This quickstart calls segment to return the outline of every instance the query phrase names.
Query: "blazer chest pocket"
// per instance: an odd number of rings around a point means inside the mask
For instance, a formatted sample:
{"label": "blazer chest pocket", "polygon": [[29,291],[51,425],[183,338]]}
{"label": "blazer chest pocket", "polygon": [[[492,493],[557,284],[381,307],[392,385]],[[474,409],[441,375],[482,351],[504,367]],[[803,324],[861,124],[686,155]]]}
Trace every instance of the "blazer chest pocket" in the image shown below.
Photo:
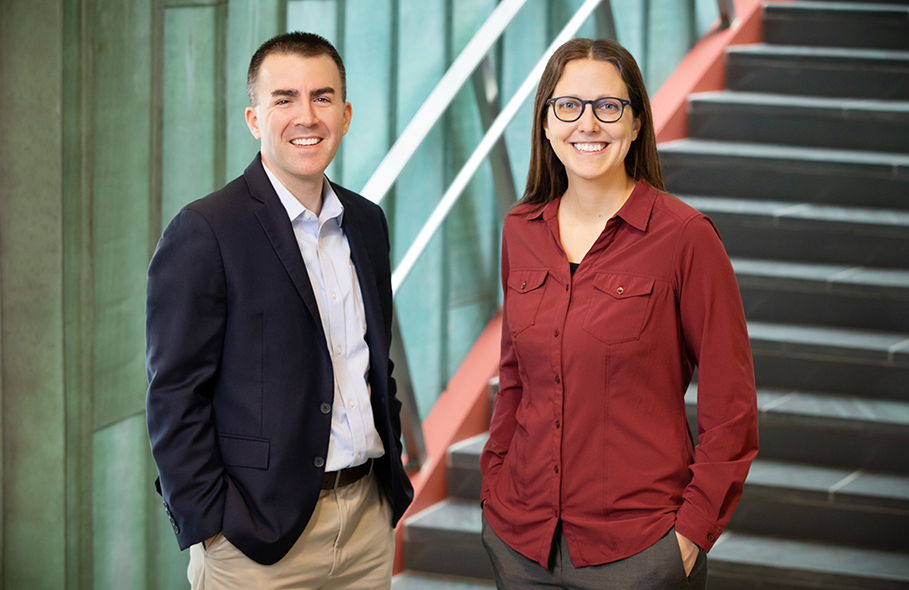
{"label": "blazer chest pocket", "polygon": [[604,343],[611,344],[639,340],[650,307],[654,283],[653,279],[635,276],[609,273],[598,273],[594,280],[594,290],[589,305],[584,330]]}
{"label": "blazer chest pocket", "polygon": [[270,441],[263,439],[226,435],[218,435],[218,441],[223,463],[228,466],[252,468],[264,470],[268,468]]}
{"label": "blazer chest pocket", "polygon": [[508,320],[508,324],[511,334],[515,336],[534,325],[543,297],[545,283],[548,271],[544,269],[537,270],[514,270],[509,273],[505,303]]}

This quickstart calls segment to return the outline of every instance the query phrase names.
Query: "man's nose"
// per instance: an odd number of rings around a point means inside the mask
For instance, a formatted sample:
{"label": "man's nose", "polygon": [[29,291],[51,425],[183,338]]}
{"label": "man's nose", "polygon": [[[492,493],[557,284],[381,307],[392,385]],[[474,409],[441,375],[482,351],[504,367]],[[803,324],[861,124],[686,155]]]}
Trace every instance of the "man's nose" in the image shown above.
{"label": "man's nose", "polygon": [[305,101],[300,103],[299,107],[295,110],[294,123],[298,125],[309,127],[313,126],[318,120],[316,116],[315,109],[311,102]]}

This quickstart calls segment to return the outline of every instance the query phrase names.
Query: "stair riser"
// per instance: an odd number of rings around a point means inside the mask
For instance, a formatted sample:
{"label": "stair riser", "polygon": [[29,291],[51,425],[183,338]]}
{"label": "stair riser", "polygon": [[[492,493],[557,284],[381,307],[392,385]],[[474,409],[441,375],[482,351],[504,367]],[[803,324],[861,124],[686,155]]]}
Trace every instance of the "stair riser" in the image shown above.
{"label": "stair riser", "polygon": [[801,571],[784,568],[775,568],[766,565],[734,562],[708,558],[708,589],[714,590],[906,590],[905,582],[874,578]]}
{"label": "stair riser", "polygon": [[909,99],[909,65],[905,62],[866,60],[841,60],[817,59],[744,52],[728,51],[726,81],[728,90],[811,96],[905,100]]}
{"label": "stair riser", "polygon": [[855,544],[887,550],[900,551],[909,550],[909,537],[906,533],[909,528],[909,512],[900,510],[882,511],[825,503],[825,499],[817,494],[789,494],[785,491],[746,485],[746,489],[729,525],[729,529],[756,534],[779,535],[794,539],[821,540],[832,543]]}
{"label": "stair riser", "polygon": [[479,533],[462,533],[454,534],[450,532],[408,527],[405,539],[404,551],[407,569],[441,574],[462,576],[483,579],[492,579],[493,575],[491,563],[485,550]]}
{"label": "stair riser", "polygon": [[740,105],[721,105],[692,101],[688,122],[689,137],[701,139],[776,144],[797,146],[885,152],[905,152],[909,143],[909,114],[873,114],[823,111],[811,112],[786,110],[781,108],[776,112],[767,113],[768,107],[748,107]]}
{"label": "stair riser", "polygon": [[466,467],[448,467],[448,487],[449,497],[462,499],[479,501],[479,497],[481,492],[482,478],[479,466],[479,458],[477,458],[476,463],[472,468]]}
{"label": "stair riser", "polygon": [[787,389],[797,391],[820,391],[865,397],[871,397],[909,402],[909,368],[868,362],[859,362],[853,359],[830,356],[812,356],[808,354],[790,354],[780,351],[777,343],[766,344],[752,340],[756,381],[760,387]]}
{"label": "stair riser", "polygon": [[763,41],[768,44],[814,46],[819,47],[841,47],[893,50],[909,50],[909,20],[904,11],[879,11],[873,12],[831,11],[826,14],[801,10],[793,10],[788,7],[772,5],[765,10],[763,21]]}
{"label": "stair riser", "polygon": [[882,268],[909,269],[909,228],[886,228],[875,234],[869,231],[855,232],[828,229],[828,225],[821,222],[806,222],[792,219],[739,215],[707,211],[708,215],[718,228],[727,252],[730,256],[798,262],[807,262],[874,267]]}
{"label": "stair riser", "polygon": [[[873,422],[866,422],[864,430],[859,423],[834,420],[805,415],[797,415],[773,412],[760,412],[759,417],[760,447],[760,459],[785,461],[836,468],[897,473],[909,473],[909,453],[904,452],[909,446],[909,429],[892,426],[883,427]],[[691,433],[697,433],[696,405],[687,405],[686,409]]]}
{"label": "stair riser", "polygon": [[807,202],[872,208],[877,207],[902,210],[909,209],[909,170],[893,170],[893,167],[834,163],[802,162],[727,156],[720,154],[701,155],[662,151],[661,158],[664,182],[670,193],[709,196],[720,196],[778,201]]}
{"label": "stair riser", "polygon": [[806,285],[806,291],[785,290],[769,281],[749,277],[739,281],[746,317],[751,321],[823,325],[872,330],[889,330],[909,332],[909,300],[885,298],[886,294],[880,296],[870,287],[862,294],[844,295],[822,290],[825,286],[816,284]]}

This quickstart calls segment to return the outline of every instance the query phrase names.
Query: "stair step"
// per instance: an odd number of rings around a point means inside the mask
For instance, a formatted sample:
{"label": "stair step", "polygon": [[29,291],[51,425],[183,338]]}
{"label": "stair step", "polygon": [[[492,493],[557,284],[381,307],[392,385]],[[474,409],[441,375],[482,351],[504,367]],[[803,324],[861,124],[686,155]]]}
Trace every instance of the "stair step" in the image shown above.
{"label": "stair step", "polygon": [[765,4],[763,19],[763,41],[769,44],[890,49],[895,50],[909,50],[909,6],[894,4],[871,4],[856,2],[795,2],[783,4]]}
{"label": "stair step", "polygon": [[875,269],[851,266],[772,261],[734,258],[732,262],[740,289],[747,318],[752,321],[822,325],[871,330],[889,330],[909,333],[909,270]]}
{"label": "stair step", "polygon": [[410,570],[448,575],[485,579],[493,579],[492,567],[481,541],[482,513],[477,500],[469,501],[448,498],[405,520],[404,538],[406,567]]}
{"label": "stair step", "polygon": [[894,552],[741,533],[730,530],[724,533],[709,554],[709,586],[712,590],[829,589],[895,590],[909,588],[909,553]]}
{"label": "stair step", "polygon": [[495,584],[491,581],[466,578],[459,576],[446,576],[405,571],[392,578],[391,590],[486,590],[495,588]]}
{"label": "stair step", "polygon": [[480,472],[479,457],[489,436],[487,432],[456,443],[449,448],[447,455],[448,497],[478,501],[481,493],[482,478]]}
{"label": "stair step", "polygon": [[817,96],[909,100],[909,51],[894,51],[874,49],[855,49],[755,44],[731,47],[727,50],[726,83],[729,90]]}
{"label": "stair step", "polygon": [[[757,392],[760,435],[760,456],[765,459],[783,460],[850,469],[861,469],[904,474],[909,472],[909,403],[902,401],[852,397],[833,394],[760,388]],[[696,397],[697,387],[695,383],[685,395],[692,431],[696,432]]]}
{"label": "stair step", "polygon": [[683,201],[709,216],[717,226],[729,256],[806,262],[829,263],[874,267],[909,268],[909,211],[833,206],[804,203],[677,195]]}
{"label": "stair step", "polygon": [[748,326],[754,360],[757,382],[763,386],[870,396],[909,402],[909,334],[871,331],[841,328],[761,322],[749,322]]}
{"label": "stair step", "polygon": [[909,524],[909,476],[888,474],[758,459],[752,465],[741,500],[728,527],[736,531],[848,544],[898,551],[909,551],[909,538],[905,533]]}
{"label": "stair step", "polygon": [[[734,588],[786,589],[805,588],[840,590],[848,588],[885,589],[905,588],[909,580],[909,553],[904,553],[748,534],[730,530],[723,534],[709,555],[709,587],[713,589]],[[419,571],[446,575],[453,570],[473,578],[492,579],[492,570],[481,540],[481,511],[477,503],[457,500],[446,500],[408,519],[405,531],[405,551],[408,569],[414,574]]]}
{"label": "stair step", "polygon": [[871,208],[878,207],[902,210],[909,209],[909,154],[826,149],[745,143],[683,139],[659,144],[664,181],[669,191],[674,194],[686,194],[817,203]]}
{"label": "stair step", "polygon": [[689,95],[688,133],[690,138],[744,142],[755,142],[796,146],[889,152],[909,152],[909,101],[898,101],[812,97],[746,92],[720,91]]}

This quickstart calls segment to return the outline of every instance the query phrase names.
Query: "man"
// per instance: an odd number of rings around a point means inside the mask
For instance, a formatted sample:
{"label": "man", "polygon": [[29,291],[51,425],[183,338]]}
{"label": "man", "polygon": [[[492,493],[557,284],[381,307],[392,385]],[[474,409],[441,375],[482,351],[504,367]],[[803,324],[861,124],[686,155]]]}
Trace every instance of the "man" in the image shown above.
{"label": "man", "polygon": [[394,527],[413,497],[401,460],[400,413],[389,355],[392,310],[388,231],[382,209],[323,176],[348,129],[353,109],[346,99],[345,70],[334,46],[316,34],[288,33],[269,40],[254,54],[249,69],[247,123],[262,150],[242,175],[218,191],[185,207],[165,229],[148,270],[147,315],[148,429],[163,499],[181,549],[191,547],[189,576],[194,590],[297,588],[389,588],[391,575]]}

